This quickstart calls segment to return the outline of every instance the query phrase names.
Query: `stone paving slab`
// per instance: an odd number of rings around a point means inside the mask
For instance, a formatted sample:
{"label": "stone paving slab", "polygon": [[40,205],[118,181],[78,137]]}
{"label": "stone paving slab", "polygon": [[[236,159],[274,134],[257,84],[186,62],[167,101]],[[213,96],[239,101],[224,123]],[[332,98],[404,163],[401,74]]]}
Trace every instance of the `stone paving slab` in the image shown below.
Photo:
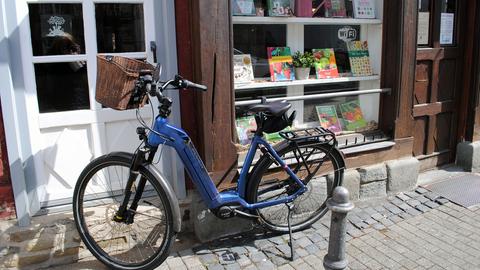
{"label": "stone paving slab", "polygon": [[[456,205],[441,197],[423,189],[419,188],[413,191],[403,193],[380,200],[365,202],[358,202],[355,209],[349,215],[347,242],[347,258],[349,262],[349,269],[480,269],[480,206],[468,209]],[[188,250],[172,253],[164,264],[156,269],[322,269],[323,257],[327,254],[330,218],[328,214],[309,229],[294,233],[295,261],[289,261],[290,251],[288,244],[288,235],[273,234],[259,229],[244,234],[197,245]],[[98,267],[86,266],[82,268],[74,268],[85,262],[81,262],[70,269],[105,269]]]}

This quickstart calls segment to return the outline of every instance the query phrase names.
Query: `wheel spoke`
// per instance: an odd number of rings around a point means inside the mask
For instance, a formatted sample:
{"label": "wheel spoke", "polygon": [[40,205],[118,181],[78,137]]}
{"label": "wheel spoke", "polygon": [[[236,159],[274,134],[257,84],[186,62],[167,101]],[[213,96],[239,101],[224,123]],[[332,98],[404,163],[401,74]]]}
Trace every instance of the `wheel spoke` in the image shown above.
{"label": "wheel spoke", "polygon": [[[293,163],[290,167],[300,180],[308,187],[308,191],[298,197],[293,201],[294,207],[292,214],[292,226],[296,229],[304,228],[327,212],[325,202],[328,197],[327,175],[331,174],[338,178],[338,163],[330,153],[328,147],[309,145],[302,146],[300,143],[298,148],[294,146],[288,146],[278,152],[282,159],[290,159]],[[296,184],[292,181],[287,180],[291,178],[286,174],[285,180],[281,183],[266,184],[272,180],[265,180],[264,178],[270,179],[272,174],[277,172],[269,170],[271,163],[268,163],[263,166],[258,167],[263,171],[252,172],[252,177],[257,184],[254,184],[256,197],[255,202],[265,202],[277,200],[283,196],[288,196],[288,189],[296,190],[291,185]],[[287,231],[287,221],[288,209],[282,204],[257,210],[257,212],[271,230]],[[276,177],[278,181],[284,177]]]}
{"label": "wheel spoke", "polygon": [[[171,216],[166,212],[165,203],[167,199],[163,193],[159,193],[157,189],[162,187],[148,174],[140,173],[146,179],[146,187],[141,194],[136,210],[130,209],[129,213],[134,223],[130,224],[128,214],[124,220],[115,221],[114,217],[118,210],[118,204],[122,202],[124,195],[125,187],[130,170],[130,162],[127,158],[120,161],[118,157],[111,160],[107,158],[97,166],[93,166],[79,187],[80,191],[76,191],[74,198],[79,206],[75,215],[76,222],[84,229],[87,248],[92,252],[104,258],[108,267],[134,267],[130,269],[139,269],[154,258],[159,265],[165,258],[167,254],[159,253],[169,249],[164,247],[171,244],[172,235],[169,220]],[[137,185],[133,185],[131,197],[127,204],[130,205],[138,192]]]}

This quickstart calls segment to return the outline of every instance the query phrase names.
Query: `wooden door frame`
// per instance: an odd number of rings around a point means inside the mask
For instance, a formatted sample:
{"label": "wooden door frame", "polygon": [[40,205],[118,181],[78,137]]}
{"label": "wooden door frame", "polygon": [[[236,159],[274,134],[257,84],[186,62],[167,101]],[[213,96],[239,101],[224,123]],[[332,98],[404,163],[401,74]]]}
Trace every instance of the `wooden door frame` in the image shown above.
{"label": "wooden door frame", "polygon": [[231,168],[236,168],[237,160],[237,152],[234,144],[235,132],[234,115],[235,111],[232,72],[232,59],[233,51],[231,13],[230,1],[220,0],[199,1],[193,0],[175,0],[177,31],[178,67],[180,74],[196,82],[206,85],[209,88],[207,92],[184,91],[180,94],[181,104],[182,127],[189,133],[215,183],[227,178],[229,172],[237,172]]}
{"label": "wooden door frame", "polygon": [[[383,67],[388,64],[389,72],[382,72],[382,87],[392,87],[392,92],[390,96],[385,96],[381,101],[382,116],[380,120],[380,127],[385,131],[389,132],[396,141],[412,138],[414,125],[413,112],[413,98],[417,44],[417,32],[418,2],[414,0],[394,0],[385,2],[384,39]],[[473,6],[469,7],[467,14],[468,18],[465,31],[466,35],[464,43],[464,66],[472,66],[471,72],[464,72],[462,79],[464,84],[459,93],[462,97],[456,106],[458,110],[458,122],[457,135],[454,139],[458,142],[463,140],[472,141],[480,140],[480,36],[480,4],[475,2]]]}
{"label": "wooden door frame", "polygon": [[480,91],[480,15],[480,4],[474,1],[471,8],[468,11],[468,20],[466,32],[472,34],[467,35],[465,61],[465,66],[471,66],[472,68],[469,73],[465,72],[464,84],[465,82],[464,90],[466,98],[462,100],[460,107],[465,109],[462,113],[459,123],[461,124],[465,123],[463,129],[459,130],[459,137],[465,139],[465,141],[480,141],[480,99],[479,95]]}
{"label": "wooden door frame", "polygon": [[[412,115],[414,82],[415,74],[417,31],[417,0],[395,0],[384,2],[385,8],[384,12],[383,53],[382,65],[383,69],[381,82],[383,87],[390,87],[392,90],[391,94],[383,97],[380,107],[381,111],[380,126],[382,130],[388,132],[396,140],[403,140],[407,139],[412,140],[413,132],[413,119]],[[388,71],[384,68],[388,66]]]}

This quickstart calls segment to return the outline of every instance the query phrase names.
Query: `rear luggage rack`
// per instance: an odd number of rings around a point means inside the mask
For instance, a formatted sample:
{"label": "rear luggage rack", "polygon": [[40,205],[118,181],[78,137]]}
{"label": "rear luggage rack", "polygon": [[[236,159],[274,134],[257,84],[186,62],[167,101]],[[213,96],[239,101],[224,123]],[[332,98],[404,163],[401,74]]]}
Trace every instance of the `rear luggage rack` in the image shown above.
{"label": "rear luggage rack", "polygon": [[331,144],[336,145],[336,141],[335,134],[331,131],[327,129],[320,127],[313,128],[309,128],[296,130],[286,131],[279,132],[279,135],[286,140],[291,141],[314,141],[318,143],[327,144]]}

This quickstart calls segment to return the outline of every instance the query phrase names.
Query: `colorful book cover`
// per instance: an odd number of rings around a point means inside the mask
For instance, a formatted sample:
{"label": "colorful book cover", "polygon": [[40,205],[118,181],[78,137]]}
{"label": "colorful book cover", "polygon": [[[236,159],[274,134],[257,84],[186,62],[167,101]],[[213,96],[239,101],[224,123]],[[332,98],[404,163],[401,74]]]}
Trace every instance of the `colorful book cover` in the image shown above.
{"label": "colorful book cover", "polygon": [[256,11],[254,3],[254,0],[234,0],[233,3],[233,15],[236,16],[254,16],[256,15]]}
{"label": "colorful book cover", "polygon": [[335,133],[338,133],[342,131],[341,125],[338,118],[337,113],[337,112],[334,105],[327,105],[325,106],[316,106],[316,109],[319,120],[321,127],[326,128],[330,130]]}
{"label": "colorful book cover", "polygon": [[254,135],[254,133],[253,133],[256,129],[257,128],[256,123],[254,116],[246,116],[248,117],[244,117],[238,118],[236,120],[236,129],[240,144],[245,145],[250,143]]}
{"label": "colorful book cover", "polygon": [[356,18],[369,19],[374,19],[375,17],[375,0],[353,0],[354,17]]}
{"label": "colorful book cover", "polygon": [[334,17],[343,18],[347,16],[345,4],[345,0],[326,0],[324,6],[325,4],[325,17]]}
{"label": "colorful book cover", "polygon": [[268,10],[268,15],[271,16],[291,16],[293,13],[293,6],[291,0],[267,0]]}
{"label": "colorful book cover", "polygon": [[314,64],[316,72],[316,79],[338,78],[339,76],[338,70],[335,57],[334,51],[331,47],[327,49],[313,49],[312,52],[315,58],[315,62]]}
{"label": "colorful book cover", "polygon": [[339,105],[342,116],[343,117],[346,130],[350,131],[354,131],[357,129],[365,127],[367,124],[366,120],[364,119],[362,111],[360,107],[358,100],[350,101],[350,102],[343,103]]}
{"label": "colorful book cover", "polygon": [[250,82],[254,80],[254,76],[251,58],[250,54],[243,54],[239,55],[234,55],[233,58],[233,67],[234,79],[234,83],[246,83]]}
{"label": "colorful book cover", "polygon": [[267,47],[267,51],[269,67],[270,69],[271,81],[287,81],[294,80],[295,78],[293,66],[293,60],[291,54],[290,47]]}
{"label": "colorful book cover", "polygon": [[353,76],[369,76],[373,74],[373,72],[370,64],[369,55],[368,45],[367,41],[351,41],[347,43],[348,54],[350,62],[351,70]]}
{"label": "colorful book cover", "polygon": [[[274,132],[276,133],[265,133],[264,135],[266,140],[270,143],[276,143],[276,142],[284,140],[283,137],[280,136],[279,132]],[[287,126],[284,130],[281,131],[286,131],[291,130],[291,127]]]}

